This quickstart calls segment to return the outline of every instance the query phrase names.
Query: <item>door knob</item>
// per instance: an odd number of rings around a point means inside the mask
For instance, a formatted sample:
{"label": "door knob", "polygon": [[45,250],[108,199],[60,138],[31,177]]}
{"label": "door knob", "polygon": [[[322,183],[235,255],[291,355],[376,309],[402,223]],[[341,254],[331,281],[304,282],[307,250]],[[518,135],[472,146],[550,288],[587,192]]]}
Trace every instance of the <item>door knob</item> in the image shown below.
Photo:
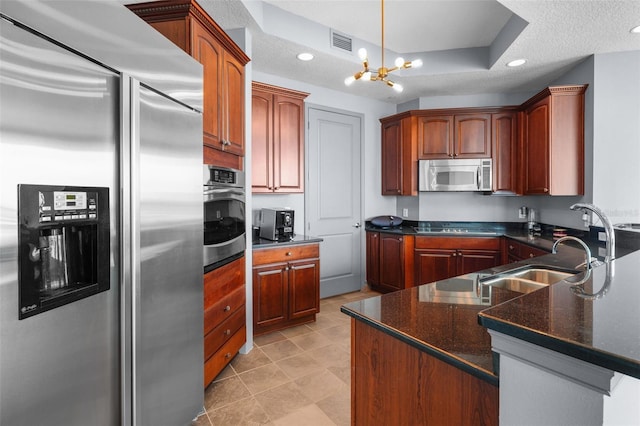
{"label": "door knob", "polygon": [[353,227],[358,228],[362,227],[360,226],[362,225],[358,222],[354,224]]}

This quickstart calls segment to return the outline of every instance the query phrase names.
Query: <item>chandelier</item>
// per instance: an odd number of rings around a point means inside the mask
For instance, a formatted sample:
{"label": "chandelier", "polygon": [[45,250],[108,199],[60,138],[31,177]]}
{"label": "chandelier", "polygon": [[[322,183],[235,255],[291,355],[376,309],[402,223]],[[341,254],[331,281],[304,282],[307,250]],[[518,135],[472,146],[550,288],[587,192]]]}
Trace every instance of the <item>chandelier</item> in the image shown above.
{"label": "chandelier", "polygon": [[350,86],[355,80],[374,81],[379,81],[383,82],[398,92],[402,92],[403,86],[392,81],[387,78],[390,73],[399,69],[416,68],[422,66],[422,60],[418,59],[413,61],[405,61],[401,56],[395,60],[394,67],[390,68],[385,68],[384,63],[384,0],[381,0],[381,58],[382,62],[380,67],[376,70],[370,70],[366,48],[360,48],[358,54],[363,63],[363,69],[350,76],[345,79],[345,85]]}

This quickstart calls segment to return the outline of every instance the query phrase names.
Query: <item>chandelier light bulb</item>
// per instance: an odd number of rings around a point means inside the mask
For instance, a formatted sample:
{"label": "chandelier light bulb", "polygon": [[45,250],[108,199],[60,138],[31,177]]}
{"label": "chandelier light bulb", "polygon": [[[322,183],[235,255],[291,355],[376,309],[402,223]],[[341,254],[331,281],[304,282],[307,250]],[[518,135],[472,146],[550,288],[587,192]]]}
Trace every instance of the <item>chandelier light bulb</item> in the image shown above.
{"label": "chandelier light bulb", "polygon": [[371,73],[372,72],[368,71],[364,73],[361,78],[364,81],[370,81],[371,79]]}
{"label": "chandelier light bulb", "polygon": [[392,87],[396,92],[401,93],[403,90],[403,86],[401,84],[395,83]]}
{"label": "chandelier light bulb", "polygon": [[411,68],[418,68],[422,66],[423,65],[423,61],[420,59],[415,59],[417,60],[413,60],[410,64]]}
{"label": "chandelier light bulb", "polygon": [[358,51],[358,55],[360,59],[360,60],[365,61],[367,58],[367,50],[364,48],[360,48]]}
{"label": "chandelier light bulb", "polygon": [[399,68],[401,68],[404,64],[405,62],[403,58],[401,57],[397,57],[395,61],[395,66]]}
{"label": "chandelier light bulb", "polygon": [[356,80],[354,76],[350,76],[346,78],[345,78],[344,82],[346,86],[350,86]]}

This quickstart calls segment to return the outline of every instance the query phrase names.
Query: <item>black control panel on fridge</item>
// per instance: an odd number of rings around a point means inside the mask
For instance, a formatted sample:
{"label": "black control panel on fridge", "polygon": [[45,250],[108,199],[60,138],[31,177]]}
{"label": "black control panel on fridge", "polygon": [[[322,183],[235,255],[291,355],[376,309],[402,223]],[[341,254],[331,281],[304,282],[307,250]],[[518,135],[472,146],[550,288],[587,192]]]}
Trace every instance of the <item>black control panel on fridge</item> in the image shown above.
{"label": "black control panel on fridge", "polygon": [[110,249],[109,188],[100,187],[62,186],[20,184],[18,188],[19,261],[19,319],[23,319],[109,289],[110,285],[109,258]]}

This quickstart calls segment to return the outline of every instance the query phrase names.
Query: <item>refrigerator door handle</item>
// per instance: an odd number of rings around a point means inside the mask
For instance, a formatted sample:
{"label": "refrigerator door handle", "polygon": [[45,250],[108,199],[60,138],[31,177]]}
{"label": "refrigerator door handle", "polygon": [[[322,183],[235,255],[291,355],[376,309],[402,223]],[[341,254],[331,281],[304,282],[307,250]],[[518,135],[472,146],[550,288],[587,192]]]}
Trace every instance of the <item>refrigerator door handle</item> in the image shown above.
{"label": "refrigerator door handle", "polygon": [[139,267],[140,246],[139,237],[139,223],[137,209],[139,195],[136,190],[139,177],[139,102],[139,82],[124,73],[121,78],[121,97],[122,101],[120,162],[121,216],[120,232],[121,238],[120,251],[121,277],[121,319],[120,323],[121,355],[122,368],[121,373],[121,394],[122,414],[121,425],[130,426],[136,424],[137,410],[137,404],[135,400],[136,376],[135,356],[136,314],[136,289],[140,274]]}

